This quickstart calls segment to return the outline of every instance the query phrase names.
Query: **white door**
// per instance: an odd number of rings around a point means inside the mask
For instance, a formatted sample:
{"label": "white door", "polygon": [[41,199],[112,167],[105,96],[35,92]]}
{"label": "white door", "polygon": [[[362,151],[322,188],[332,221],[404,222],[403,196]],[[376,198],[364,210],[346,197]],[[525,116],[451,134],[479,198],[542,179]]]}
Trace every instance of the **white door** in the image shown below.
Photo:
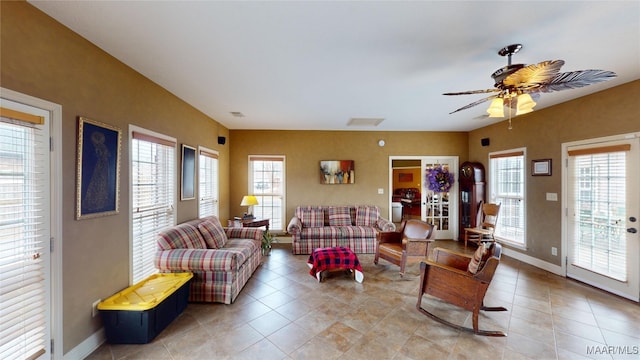
{"label": "white door", "polygon": [[[434,239],[457,239],[458,223],[458,157],[423,157],[421,161],[422,193],[421,191],[422,216],[422,220],[437,227],[437,230],[434,235]],[[428,178],[428,169],[434,169],[439,167],[453,174],[451,186],[447,191],[436,191],[430,189],[430,181],[434,180]]]}
{"label": "white door", "polygon": [[563,145],[564,151],[567,160],[566,184],[567,213],[566,226],[567,260],[567,276],[584,282],[635,301],[639,301],[640,289],[639,241],[640,195],[639,187],[640,179],[640,139],[634,134],[617,138],[613,137]]}
{"label": "white door", "polygon": [[50,206],[50,159],[49,138],[50,116],[49,111],[29,106],[6,99],[3,94],[1,101],[2,113],[0,120],[0,223],[0,359],[46,359],[54,357],[51,351],[51,307],[52,302],[50,276],[51,272],[50,241],[51,237]]}
{"label": "white door", "polygon": [[[427,156],[389,156],[389,219],[393,219],[393,205],[392,201],[393,195],[393,177],[394,161],[420,161],[420,174],[421,215],[421,219],[433,225],[437,226],[437,230],[434,235],[434,239],[457,239],[458,235],[458,175],[457,170],[459,161],[457,156],[447,156],[443,157]],[[440,192],[429,190],[429,184],[427,176],[427,169],[432,167],[441,166],[453,174],[453,181],[448,191]]]}

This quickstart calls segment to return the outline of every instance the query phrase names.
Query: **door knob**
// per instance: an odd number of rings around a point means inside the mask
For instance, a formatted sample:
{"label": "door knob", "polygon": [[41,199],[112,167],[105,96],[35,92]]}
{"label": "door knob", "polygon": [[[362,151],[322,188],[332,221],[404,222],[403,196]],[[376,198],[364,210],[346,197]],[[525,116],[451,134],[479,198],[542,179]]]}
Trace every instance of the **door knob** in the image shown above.
{"label": "door knob", "polygon": [[634,234],[637,233],[637,229],[635,228],[629,228],[628,227],[627,232]]}

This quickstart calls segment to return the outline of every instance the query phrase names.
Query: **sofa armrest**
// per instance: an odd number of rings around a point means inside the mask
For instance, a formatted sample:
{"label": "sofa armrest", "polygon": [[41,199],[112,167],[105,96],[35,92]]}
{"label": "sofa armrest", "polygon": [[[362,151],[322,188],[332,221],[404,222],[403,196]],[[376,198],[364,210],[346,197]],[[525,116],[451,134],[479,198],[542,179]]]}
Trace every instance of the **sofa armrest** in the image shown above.
{"label": "sofa armrest", "polygon": [[264,230],[260,228],[252,227],[241,227],[243,228],[237,227],[239,228],[224,228],[228,239],[250,239],[262,241]]}
{"label": "sofa armrest", "polygon": [[237,269],[237,254],[223,249],[174,249],[170,250],[160,250],[155,254],[154,263],[157,269],[161,271],[189,271],[193,272],[216,271],[229,271]]}
{"label": "sofa armrest", "polygon": [[391,232],[396,230],[396,226],[395,225],[392,221],[379,217],[377,223],[376,221],[376,226],[379,231],[386,232]]}
{"label": "sofa armrest", "polygon": [[287,228],[287,232],[292,234],[296,234],[301,232],[302,228],[302,223],[300,219],[298,217],[294,216],[290,221]]}

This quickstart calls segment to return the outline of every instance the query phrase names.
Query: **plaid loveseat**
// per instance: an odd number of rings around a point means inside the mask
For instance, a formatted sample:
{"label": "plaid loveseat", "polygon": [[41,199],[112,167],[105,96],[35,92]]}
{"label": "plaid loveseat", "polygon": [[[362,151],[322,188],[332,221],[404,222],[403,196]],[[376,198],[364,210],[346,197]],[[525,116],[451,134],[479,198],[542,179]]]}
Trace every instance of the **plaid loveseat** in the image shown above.
{"label": "plaid loveseat", "polygon": [[261,242],[263,234],[263,230],[259,228],[223,228],[217,217],[211,216],[186,222],[166,229],[157,235],[158,249],[155,258],[155,265],[162,273],[191,271],[194,275],[191,281],[189,301],[194,302],[217,302],[230,304],[234,301],[261,261]]}
{"label": "plaid loveseat", "polygon": [[292,254],[311,254],[317,248],[345,246],[356,253],[375,253],[376,241],[376,236],[379,231],[395,231],[395,225],[390,221],[380,217],[379,208],[375,206],[361,205],[349,205],[345,206],[300,206],[296,208],[294,217],[289,222],[287,230],[291,235],[292,241]]}

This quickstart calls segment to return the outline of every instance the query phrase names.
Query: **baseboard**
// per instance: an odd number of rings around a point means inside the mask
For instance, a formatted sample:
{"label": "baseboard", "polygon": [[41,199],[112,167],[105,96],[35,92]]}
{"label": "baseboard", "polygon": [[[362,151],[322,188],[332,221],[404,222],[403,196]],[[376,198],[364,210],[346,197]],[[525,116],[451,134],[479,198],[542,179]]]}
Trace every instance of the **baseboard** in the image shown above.
{"label": "baseboard", "polygon": [[292,243],[292,239],[291,236],[277,235],[275,236],[276,240],[276,243],[286,244],[290,244]]}
{"label": "baseboard", "polygon": [[100,330],[94,333],[67,353],[64,354],[63,359],[73,360],[80,359],[84,359],[92,353],[106,341],[105,333],[103,327]]}
{"label": "baseboard", "polygon": [[527,255],[520,252],[503,247],[503,255],[510,257],[528,264],[550,272],[557,275],[564,277],[566,276],[561,266],[555,265]]}

